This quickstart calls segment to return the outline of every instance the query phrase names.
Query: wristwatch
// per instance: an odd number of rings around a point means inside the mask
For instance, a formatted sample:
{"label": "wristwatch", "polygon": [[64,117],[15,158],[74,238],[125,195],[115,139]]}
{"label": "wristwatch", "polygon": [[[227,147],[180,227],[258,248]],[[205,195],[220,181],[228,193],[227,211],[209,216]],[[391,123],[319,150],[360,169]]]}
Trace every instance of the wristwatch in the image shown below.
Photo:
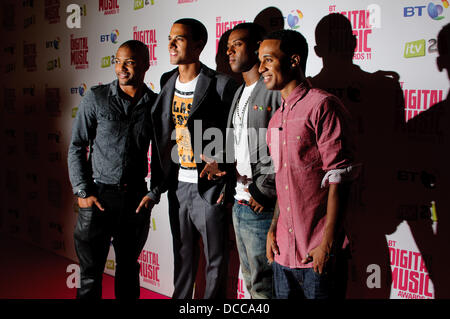
{"label": "wristwatch", "polygon": [[77,191],[76,195],[80,198],[84,198],[88,197],[87,192],[85,190],[81,189]]}

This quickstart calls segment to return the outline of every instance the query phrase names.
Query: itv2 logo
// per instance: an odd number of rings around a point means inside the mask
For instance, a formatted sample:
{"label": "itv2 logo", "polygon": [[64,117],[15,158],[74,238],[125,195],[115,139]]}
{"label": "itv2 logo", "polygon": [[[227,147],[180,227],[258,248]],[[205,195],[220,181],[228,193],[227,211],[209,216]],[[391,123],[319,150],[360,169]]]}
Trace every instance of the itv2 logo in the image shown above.
{"label": "itv2 logo", "polygon": [[424,15],[423,12],[426,9],[427,12],[429,17],[434,20],[440,20],[444,19],[443,12],[445,7],[446,10],[449,6],[449,1],[447,0],[441,0],[442,4],[437,4],[432,2],[428,3],[428,5],[404,7],[403,9],[403,13],[404,17],[407,17],[420,16]]}
{"label": "itv2 logo", "polygon": [[[404,58],[409,58],[425,56],[426,52],[426,43],[425,39],[405,43],[404,56]],[[428,42],[429,44],[428,49],[428,53],[430,54],[438,52],[437,47],[437,40],[435,39],[429,39]]]}

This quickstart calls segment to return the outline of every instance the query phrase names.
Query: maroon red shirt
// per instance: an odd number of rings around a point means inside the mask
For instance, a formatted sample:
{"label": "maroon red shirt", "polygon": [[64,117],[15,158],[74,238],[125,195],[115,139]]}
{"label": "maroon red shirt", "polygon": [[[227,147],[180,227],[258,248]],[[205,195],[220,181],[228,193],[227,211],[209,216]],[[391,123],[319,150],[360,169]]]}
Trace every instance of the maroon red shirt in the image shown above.
{"label": "maroon red shirt", "polygon": [[282,99],[282,105],[271,118],[268,127],[267,140],[276,172],[276,187],[280,212],[276,233],[276,238],[280,254],[275,256],[275,261],[284,266],[292,268],[312,268],[312,263],[302,265],[301,261],[309,251],[318,246],[322,240],[327,209],[328,183],[338,183],[344,178],[348,177],[352,167],[352,151],[350,142],[349,121],[348,114],[341,102],[335,97],[322,90],[311,88],[305,83],[295,88],[286,100]]}

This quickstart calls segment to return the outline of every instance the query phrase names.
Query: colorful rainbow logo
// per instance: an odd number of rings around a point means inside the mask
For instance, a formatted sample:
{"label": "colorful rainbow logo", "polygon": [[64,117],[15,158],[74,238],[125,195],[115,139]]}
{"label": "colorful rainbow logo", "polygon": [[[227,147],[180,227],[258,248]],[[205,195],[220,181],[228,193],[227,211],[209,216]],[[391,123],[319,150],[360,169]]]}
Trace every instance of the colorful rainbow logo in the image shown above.
{"label": "colorful rainbow logo", "polygon": [[119,31],[116,29],[112,31],[110,37],[112,43],[117,43],[118,41]]}
{"label": "colorful rainbow logo", "polygon": [[[441,20],[445,17],[442,15],[441,15],[443,11],[443,7],[441,5],[432,3],[430,2],[428,5],[427,10],[430,17],[434,20]],[[442,0],[442,2],[445,8],[448,8],[449,5],[447,0]]]}
{"label": "colorful rainbow logo", "polygon": [[53,46],[55,49],[59,49],[59,46],[61,41],[59,37],[55,37],[57,38],[53,41]]}
{"label": "colorful rainbow logo", "polygon": [[80,96],[84,96],[87,90],[87,87],[85,83],[83,83],[79,86],[78,90],[78,94],[79,92]]}
{"label": "colorful rainbow logo", "polygon": [[290,14],[288,14],[287,18],[287,22],[289,26],[291,29],[295,29],[299,28],[299,23],[300,19],[303,19],[303,14],[300,10],[296,9],[297,10],[292,10]]}

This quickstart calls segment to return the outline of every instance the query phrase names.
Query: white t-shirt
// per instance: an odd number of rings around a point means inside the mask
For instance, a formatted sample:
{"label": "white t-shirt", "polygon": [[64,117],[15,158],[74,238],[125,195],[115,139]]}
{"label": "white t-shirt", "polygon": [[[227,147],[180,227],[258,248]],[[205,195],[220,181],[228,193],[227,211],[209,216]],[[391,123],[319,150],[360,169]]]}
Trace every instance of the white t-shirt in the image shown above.
{"label": "white t-shirt", "polygon": [[176,81],[174,98],[172,104],[172,116],[175,123],[176,131],[176,140],[178,148],[178,153],[180,161],[180,167],[178,179],[180,181],[191,183],[197,183],[198,179],[196,165],[193,152],[190,133],[187,127],[187,121],[189,117],[193,102],[195,88],[198,81],[198,76],[190,82],[185,83],[181,83],[178,76]]}
{"label": "white t-shirt", "polygon": [[[246,176],[249,180],[252,178],[248,140],[248,108],[251,107],[248,103],[249,98],[257,82],[253,84],[245,87],[242,92],[238,105],[235,110],[233,116],[234,138],[235,161],[237,162],[236,167],[237,173],[242,176]],[[238,181],[235,190],[236,190],[235,199],[238,200],[249,200],[251,195],[243,190],[249,187],[249,182],[244,184],[242,181]]]}

